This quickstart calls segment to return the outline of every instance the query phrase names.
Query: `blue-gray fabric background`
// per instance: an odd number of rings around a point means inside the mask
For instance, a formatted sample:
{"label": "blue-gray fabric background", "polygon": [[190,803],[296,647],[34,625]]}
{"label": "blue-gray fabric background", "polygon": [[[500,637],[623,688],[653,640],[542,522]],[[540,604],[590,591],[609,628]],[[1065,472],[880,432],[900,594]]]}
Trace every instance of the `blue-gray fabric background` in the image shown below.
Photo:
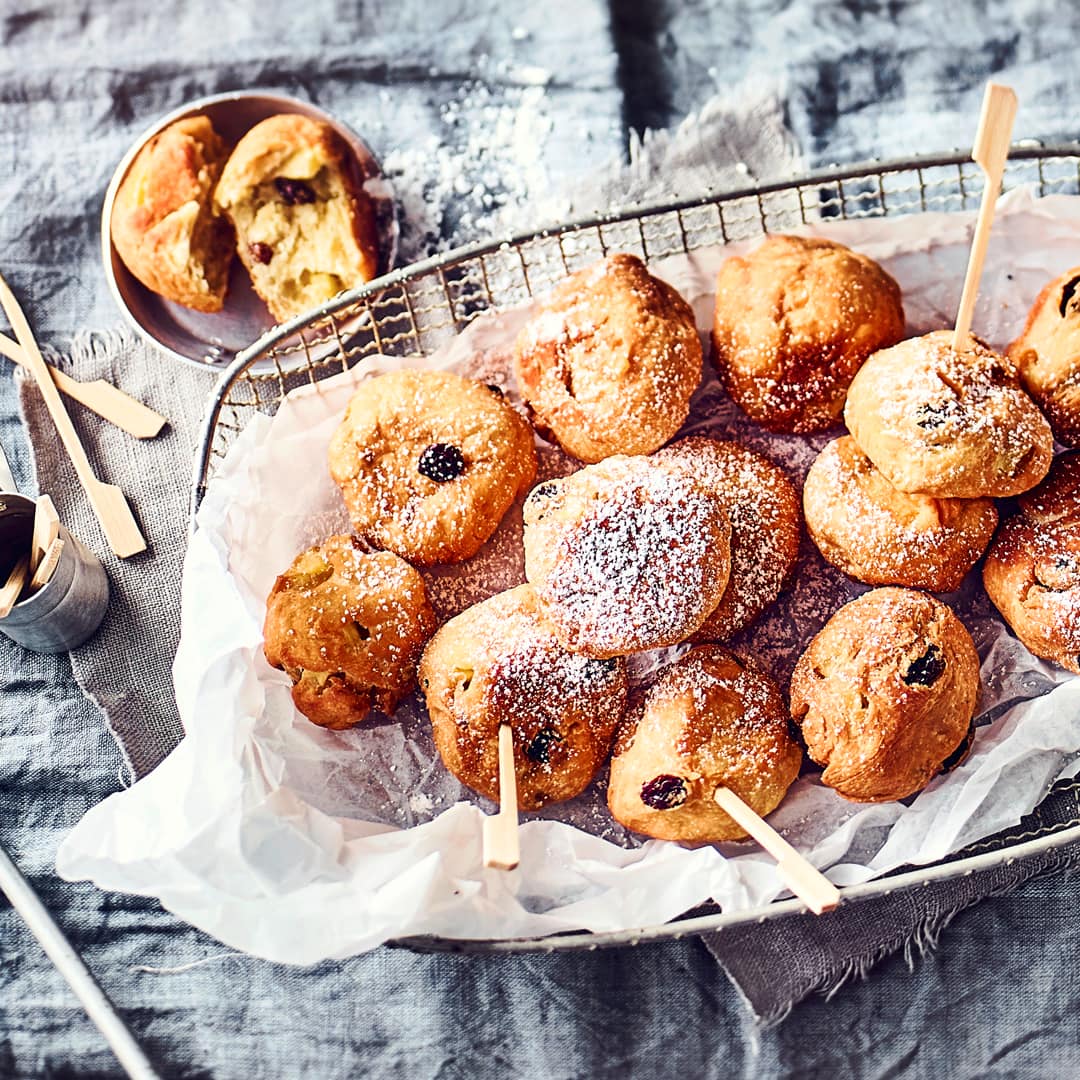
{"label": "blue-gray fabric background", "polygon": [[[403,195],[405,256],[478,238],[510,221],[527,222],[530,203],[622,156],[630,130],[671,126],[714,94],[780,96],[788,124],[810,165],[947,148],[969,141],[986,75],[999,72],[1021,95],[1015,137],[1077,138],[1079,11],[1047,0],[988,3],[744,2],[500,4],[495,0],[347,4],[194,0],[182,5],[0,2],[0,269],[27,303],[42,338],[60,348],[77,332],[118,322],[97,264],[97,216],[108,175],[130,141],[159,114],[197,95],[259,85],[298,93],[340,114],[368,138]],[[1042,879],[958,916],[929,955],[909,965],[895,955],[829,1000],[810,998],[777,1028],[758,1033],[722,971],[697,941],[565,956],[427,957],[388,948],[342,963],[295,971],[232,955],[148,901],[57,881],[52,871],[56,845],[74,820],[120,784],[120,758],[96,711],[75,688],[67,658],[32,657],[0,638],[0,835],[166,1075],[179,1077],[788,1076],[1080,1076],[1080,943],[1074,931],[1077,881],[1073,873]],[[115,1061],[18,919],[3,905],[0,909],[0,1077],[116,1077]],[[0,437],[23,488],[33,487],[8,365],[0,370]]]}

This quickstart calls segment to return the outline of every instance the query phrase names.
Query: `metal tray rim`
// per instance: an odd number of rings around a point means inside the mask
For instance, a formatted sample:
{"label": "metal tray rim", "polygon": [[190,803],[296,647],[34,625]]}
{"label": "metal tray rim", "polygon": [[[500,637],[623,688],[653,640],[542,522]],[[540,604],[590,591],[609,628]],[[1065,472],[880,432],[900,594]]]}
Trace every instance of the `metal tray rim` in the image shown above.
{"label": "metal tray rim", "polygon": [[[214,431],[229,388],[259,355],[312,322],[397,285],[501,249],[590,228],[800,188],[897,172],[963,165],[971,160],[969,153],[956,151],[885,160],[875,159],[818,169],[798,176],[677,201],[662,201],[631,205],[609,214],[510,235],[505,239],[465,245],[396,270],[340,296],[320,308],[271,330],[239,355],[219,377],[205,412],[194,466],[189,529],[194,532],[197,512],[206,489]],[[656,926],[609,932],[574,931],[540,937],[485,940],[439,936],[416,936],[396,939],[388,944],[420,951],[442,951],[470,953],[579,951],[681,938],[806,912],[805,904],[795,898],[739,911],[681,918]],[[893,874],[841,889],[842,905],[926,887],[938,881],[971,874],[1080,841],[1080,821],[1053,832],[996,849]],[[1046,144],[1031,141],[1011,147],[1010,161],[1039,161],[1055,157],[1080,159],[1080,142]]]}

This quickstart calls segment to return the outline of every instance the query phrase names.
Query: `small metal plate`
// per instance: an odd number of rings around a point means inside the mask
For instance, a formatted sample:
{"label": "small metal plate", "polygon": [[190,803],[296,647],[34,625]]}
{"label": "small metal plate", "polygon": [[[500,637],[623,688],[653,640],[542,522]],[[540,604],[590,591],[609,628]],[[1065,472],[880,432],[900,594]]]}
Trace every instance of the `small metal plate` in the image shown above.
{"label": "small metal plate", "polygon": [[[257,296],[239,259],[234,260],[223,311],[211,314],[194,311],[156,295],[133,276],[120,259],[111,240],[111,217],[117,190],[140,149],[156,134],[179,119],[200,113],[207,116],[226,143],[235,144],[245,133],[262,120],[281,113],[304,115],[330,123],[351,146],[375,210],[379,239],[378,277],[390,271],[396,258],[398,230],[395,204],[389,184],[382,178],[378,162],[363,140],[339,120],[310,104],[290,97],[260,92],[239,92],[212,96],[193,101],[159,120],[137,140],[117,167],[107,190],[102,213],[101,236],[103,265],[109,288],[127,321],[140,333],[180,362],[224,369],[238,354],[276,325],[262,300]],[[310,350],[335,349],[335,345],[325,343]],[[306,357],[301,350],[298,354],[301,363]]]}

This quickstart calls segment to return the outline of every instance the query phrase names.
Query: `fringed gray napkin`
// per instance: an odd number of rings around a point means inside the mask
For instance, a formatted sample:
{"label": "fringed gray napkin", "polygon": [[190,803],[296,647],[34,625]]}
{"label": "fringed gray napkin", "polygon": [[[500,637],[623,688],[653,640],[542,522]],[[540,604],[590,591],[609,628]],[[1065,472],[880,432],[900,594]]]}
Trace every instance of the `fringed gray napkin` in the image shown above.
{"label": "fringed gray napkin", "polygon": [[877,962],[901,950],[910,965],[936,946],[939,936],[955,915],[985,898],[1010,892],[1033,878],[1080,866],[1080,847],[1070,846],[912,890],[851,903],[825,915],[801,914],[703,935],[702,941],[728,974],[762,1027],[781,1022],[797,1003],[816,992],[830,997],[852,979],[865,977]]}
{"label": "fringed gray napkin", "polygon": [[112,555],[32,379],[20,370],[20,405],[29,433],[39,491],[50,493],[66,526],[101,557],[110,581],[111,599],[98,633],[71,655],[73,672],[81,690],[101,707],[129,770],[128,782],[151,771],[183,737],[172,689],[171,668],[180,633],[180,585],[187,535],[193,454],[200,420],[217,372],[185,366],[121,331],[82,335],[67,358],[51,353],[46,358],[84,381],[103,377],[169,418],[168,426],[154,439],[139,441],[76,404],[67,401],[69,413],[100,479],[121,486],[148,543],[148,551],[124,561]]}

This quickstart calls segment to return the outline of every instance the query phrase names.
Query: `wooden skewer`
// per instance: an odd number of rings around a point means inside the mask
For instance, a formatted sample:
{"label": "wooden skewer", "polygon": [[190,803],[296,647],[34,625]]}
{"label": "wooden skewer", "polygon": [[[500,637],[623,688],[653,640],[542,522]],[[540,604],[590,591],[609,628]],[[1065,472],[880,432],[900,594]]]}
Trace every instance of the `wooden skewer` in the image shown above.
{"label": "wooden skewer", "polygon": [[816,914],[836,908],[840,898],[839,890],[737,795],[729,788],[721,787],[716,790],[714,797],[718,805],[731,817],[777,861],[778,873],[787,886]]}
{"label": "wooden skewer", "polygon": [[6,582],[0,589],[0,619],[7,618],[23,590],[29,575],[29,564],[30,558],[28,554],[21,557],[10,572]]}
{"label": "wooden skewer", "polygon": [[58,565],[64,546],[64,541],[57,536],[50,545],[30,579],[27,589],[31,593],[41,588],[49,582]]}
{"label": "wooden skewer", "polygon": [[20,306],[4,279],[0,276],[0,302],[24,352],[62,441],[113,551],[123,559],[145,550],[146,544],[121,489],[97,479],[43,358]]}
{"label": "wooden skewer", "polygon": [[29,570],[31,577],[36,573],[38,566],[48,550],[59,534],[59,519],[50,496],[41,494],[36,503],[31,548]]}
{"label": "wooden skewer", "polygon": [[1017,96],[1011,88],[996,83],[987,83],[979,123],[971,157],[985,173],[985,183],[954,331],[953,346],[957,352],[967,349],[973,315],[998,194],[1000,190],[1017,108]]}
{"label": "wooden skewer", "polygon": [[499,759],[500,806],[497,814],[485,817],[483,828],[484,866],[504,870],[513,870],[520,861],[518,829],[518,809],[516,775],[514,766],[512,730],[507,723],[500,726],[498,743]]}
{"label": "wooden skewer", "polygon": [[[155,437],[167,422],[166,418],[103,379],[80,382],[52,365],[47,365],[52,380],[59,390],[108,421],[137,438],[143,439]],[[24,351],[19,343],[0,333],[0,353],[22,366],[30,367]]]}

